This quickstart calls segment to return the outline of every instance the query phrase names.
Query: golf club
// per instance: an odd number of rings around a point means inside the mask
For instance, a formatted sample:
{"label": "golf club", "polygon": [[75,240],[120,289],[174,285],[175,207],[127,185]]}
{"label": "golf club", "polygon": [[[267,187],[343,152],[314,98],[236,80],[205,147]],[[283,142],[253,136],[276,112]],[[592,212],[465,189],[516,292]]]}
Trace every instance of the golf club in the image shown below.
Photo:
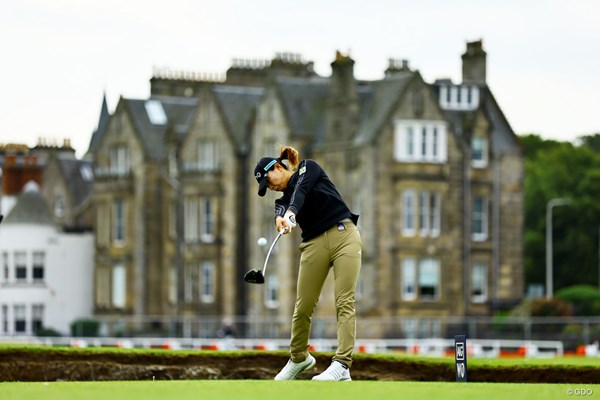
{"label": "golf club", "polygon": [[250,270],[245,274],[244,279],[247,283],[262,284],[265,282],[264,274],[266,273],[266,269],[268,260],[272,250],[275,245],[279,239],[285,231],[285,228],[282,228],[274,240],[269,249],[266,257],[262,271],[255,269]]}

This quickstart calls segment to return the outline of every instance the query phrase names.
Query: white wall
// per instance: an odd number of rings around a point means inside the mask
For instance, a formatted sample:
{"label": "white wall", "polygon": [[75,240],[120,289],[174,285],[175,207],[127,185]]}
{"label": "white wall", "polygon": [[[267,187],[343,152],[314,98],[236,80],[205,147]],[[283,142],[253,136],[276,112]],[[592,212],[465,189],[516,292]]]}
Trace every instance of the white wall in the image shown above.
{"label": "white wall", "polygon": [[[89,233],[65,234],[51,226],[28,224],[0,224],[0,335],[14,335],[14,324],[13,305],[18,304],[26,304],[26,317],[27,325],[25,335],[32,335],[31,312],[33,304],[44,304],[43,327],[54,329],[66,335],[70,335],[70,325],[73,320],[83,317],[91,317],[93,310],[93,264],[94,254],[93,235]],[[14,251],[25,251],[27,259],[27,278],[25,282],[15,282]],[[32,271],[32,255],[36,250],[45,252],[44,277],[43,282],[33,282]],[[4,332],[2,305],[8,305],[8,332]],[[8,253],[8,264],[9,268],[8,279],[5,278],[4,253]]]}

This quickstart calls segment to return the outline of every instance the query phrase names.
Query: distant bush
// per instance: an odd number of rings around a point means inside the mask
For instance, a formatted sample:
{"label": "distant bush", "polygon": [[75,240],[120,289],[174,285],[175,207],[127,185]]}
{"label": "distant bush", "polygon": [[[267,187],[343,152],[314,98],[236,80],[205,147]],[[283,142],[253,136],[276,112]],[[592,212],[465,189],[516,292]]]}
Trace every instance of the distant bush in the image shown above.
{"label": "distant bush", "polygon": [[555,297],[563,300],[571,305],[572,313],[577,316],[596,316],[600,315],[600,291],[595,287],[588,285],[575,285],[560,290],[556,292]]}
{"label": "distant bush", "polygon": [[98,321],[91,319],[79,319],[72,322],[70,326],[71,330],[71,335],[74,337],[94,337],[98,336],[100,324]]}
{"label": "distant bush", "polygon": [[62,334],[54,329],[50,328],[43,327],[38,329],[35,333],[36,336],[41,337],[58,337],[62,336]]}

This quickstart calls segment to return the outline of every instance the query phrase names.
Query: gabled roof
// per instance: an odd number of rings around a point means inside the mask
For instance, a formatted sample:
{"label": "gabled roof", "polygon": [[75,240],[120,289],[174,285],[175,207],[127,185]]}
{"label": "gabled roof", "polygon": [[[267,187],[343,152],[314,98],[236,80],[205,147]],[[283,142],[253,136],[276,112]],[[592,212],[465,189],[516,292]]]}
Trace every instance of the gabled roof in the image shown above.
{"label": "gabled roof", "polygon": [[35,182],[31,181],[26,184],[22,192],[18,197],[14,206],[5,218],[2,224],[25,224],[48,225],[54,225],[48,205],[40,192],[39,187]]}
{"label": "gabled roof", "polygon": [[455,135],[464,138],[466,131],[471,130],[477,113],[483,113],[490,123],[491,151],[496,152],[519,151],[520,147],[518,140],[515,134],[497,103],[490,90],[487,86],[480,86],[480,103],[477,109],[471,111],[449,110],[444,110],[444,113]]}
{"label": "gabled roof", "polygon": [[355,140],[355,144],[362,144],[371,142],[377,135],[379,131],[397,105],[399,100],[405,89],[416,75],[418,74],[414,72],[400,72],[394,74],[379,81],[372,82],[372,91],[368,102],[365,106],[358,131]]}
{"label": "gabled roof", "polygon": [[[188,131],[194,115],[199,105],[198,98],[168,97],[156,96],[147,100],[133,99],[123,99],[126,107],[133,121],[134,126],[144,147],[146,155],[155,160],[163,160],[167,156],[166,141],[166,135],[171,128],[181,137]],[[146,108],[146,102],[154,100],[158,101],[164,110],[167,120],[165,124],[156,124],[151,122]]]}
{"label": "gabled roof", "polygon": [[249,126],[253,117],[254,110],[264,94],[265,90],[261,88],[221,85],[213,87],[213,93],[219,110],[224,119],[225,126],[229,134],[233,141],[235,151],[242,154],[248,151],[249,147]]}
{"label": "gabled roof", "polygon": [[330,82],[329,78],[314,77],[306,78],[278,77],[275,81],[276,89],[292,133],[295,137],[308,137],[313,136],[317,142],[324,136],[325,126],[325,116],[327,108],[327,101],[330,90]]}

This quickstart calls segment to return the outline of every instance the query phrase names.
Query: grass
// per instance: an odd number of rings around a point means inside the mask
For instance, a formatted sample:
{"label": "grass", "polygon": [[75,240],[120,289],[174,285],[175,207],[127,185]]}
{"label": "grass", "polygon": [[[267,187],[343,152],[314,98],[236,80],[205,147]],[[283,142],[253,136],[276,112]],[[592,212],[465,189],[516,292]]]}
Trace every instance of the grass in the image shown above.
{"label": "grass", "polygon": [[[139,381],[95,382],[7,383],[0,383],[0,398],[7,400],[17,399],[22,400],[54,400],[77,399],[94,400],[98,399],[123,400],[198,400],[227,399],[260,400],[293,400],[347,398],[365,400],[409,399],[413,400],[424,399],[465,400],[473,399],[500,400],[563,399],[571,397],[582,397],[595,398],[600,392],[600,385],[534,384],[451,383],[445,382],[382,382],[368,381],[334,382],[291,381],[285,382],[243,380],[241,381]],[[575,394],[577,390],[586,392],[585,396]]]}

